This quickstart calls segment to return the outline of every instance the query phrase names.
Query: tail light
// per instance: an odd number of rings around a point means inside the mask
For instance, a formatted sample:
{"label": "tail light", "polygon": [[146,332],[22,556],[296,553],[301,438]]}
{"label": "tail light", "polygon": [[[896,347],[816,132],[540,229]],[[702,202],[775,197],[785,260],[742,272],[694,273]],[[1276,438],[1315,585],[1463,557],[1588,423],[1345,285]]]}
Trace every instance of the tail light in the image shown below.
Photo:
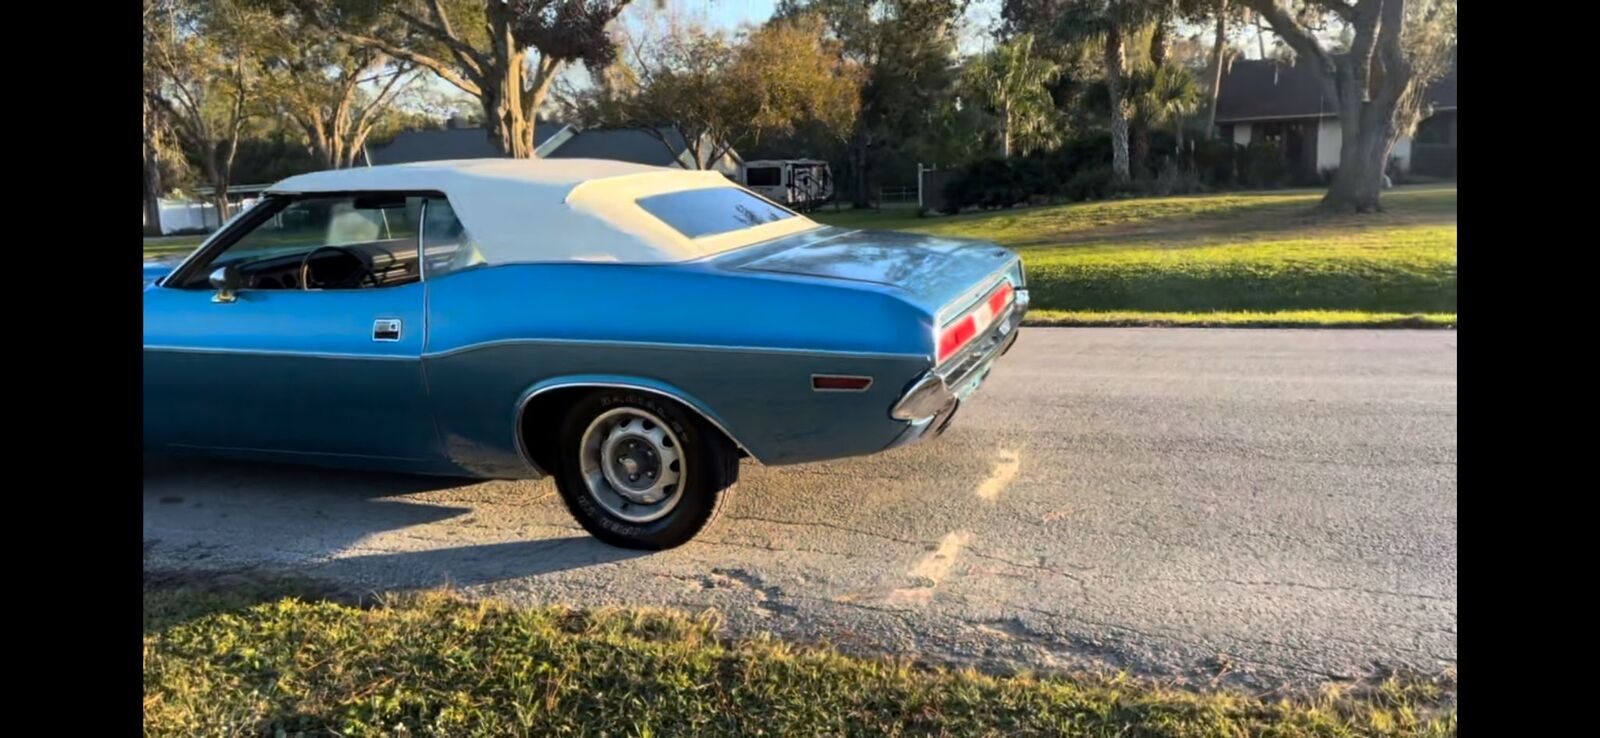
{"label": "tail light", "polygon": [[942,363],[991,326],[995,320],[1015,298],[1014,289],[1009,281],[1002,281],[978,306],[949,325],[940,333],[938,343],[938,362]]}

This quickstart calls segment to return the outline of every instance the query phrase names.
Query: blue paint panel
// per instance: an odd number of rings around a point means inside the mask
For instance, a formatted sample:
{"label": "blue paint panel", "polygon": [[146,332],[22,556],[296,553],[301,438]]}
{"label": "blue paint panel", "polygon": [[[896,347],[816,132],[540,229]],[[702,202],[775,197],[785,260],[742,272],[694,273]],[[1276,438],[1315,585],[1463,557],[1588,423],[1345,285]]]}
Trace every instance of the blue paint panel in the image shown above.
{"label": "blue paint panel", "polygon": [[[371,455],[380,457],[442,460],[419,357],[424,338],[423,286],[419,283],[380,289],[337,291],[242,291],[235,303],[215,303],[209,290],[185,290],[157,287],[145,291],[145,442],[290,453]],[[373,322],[380,318],[401,320],[400,341],[373,341]]]}
{"label": "blue paint panel", "polygon": [[[932,336],[927,317],[893,295],[857,287],[723,273],[702,266],[668,267],[591,264],[530,264],[466,271],[432,281],[429,297],[430,336],[424,361],[447,455],[486,476],[507,474],[523,464],[513,443],[517,404],[531,389],[554,382],[603,376],[669,390],[698,404],[763,463],[776,464],[858,455],[882,450],[906,425],[889,417],[889,409],[907,384],[930,365],[926,352]],[[817,393],[809,387],[812,373],[873,375],[874,385],[864,393]]]}
{"label": "blue paint panel", "polygon": [[434,355],[490,342],[520,339],[562,339],[756,347],[816,351],[892,353],[927,356],[933,348],[928,316],[887,291],[841,282],[831,283],[721,271],[706,265],[641,265],[565,263],[510,265],[459,272],[430,281],[430,332],[425,352]]}

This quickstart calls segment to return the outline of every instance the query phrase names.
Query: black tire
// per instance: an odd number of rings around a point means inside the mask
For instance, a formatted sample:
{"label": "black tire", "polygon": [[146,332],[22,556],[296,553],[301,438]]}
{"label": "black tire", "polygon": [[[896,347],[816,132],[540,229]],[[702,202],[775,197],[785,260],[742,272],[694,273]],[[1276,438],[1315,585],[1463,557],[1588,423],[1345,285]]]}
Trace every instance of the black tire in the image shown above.
{"label": "black tire", "polygon": [[[564,503],[583,528],[602,541],[625,549],[664,550],[686,543],[718,517],[737,483],[739,452],[722,433],[674,401],[649,393],[620,389],[607,389],[590,394],[567,411],[557,437],[558,455],[553,475]],[[635,523],[613,515],[592,496],[580,470],[580,447],[583,435],[591,423],[603,413],[622,407],[639,408],[664,420],[678,440],[687,466],[682,483],[674,494],[682,497],[663,518],[644,523]]]}

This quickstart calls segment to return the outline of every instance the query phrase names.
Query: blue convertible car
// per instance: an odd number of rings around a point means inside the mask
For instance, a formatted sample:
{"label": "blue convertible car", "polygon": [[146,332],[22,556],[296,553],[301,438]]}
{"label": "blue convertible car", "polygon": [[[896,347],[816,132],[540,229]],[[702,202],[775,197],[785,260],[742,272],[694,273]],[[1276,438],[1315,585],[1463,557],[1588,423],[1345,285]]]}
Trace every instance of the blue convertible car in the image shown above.
{"label": "blue convertible car", "polygon": [[484,159],[327,171],[285,179],[179,263],[146,265],[144,296],[144,436],[147,449],[493,478],[553,477],[569,509],[591,534],[619,546],[665,549],[688,540],[712,520],[736,481],[741,457],[777,465],[869,454],[939,434],[1013,341],[1028,300],[1018,256],[991,243],[824,226],[755,195],[718,174],[601,161]]}

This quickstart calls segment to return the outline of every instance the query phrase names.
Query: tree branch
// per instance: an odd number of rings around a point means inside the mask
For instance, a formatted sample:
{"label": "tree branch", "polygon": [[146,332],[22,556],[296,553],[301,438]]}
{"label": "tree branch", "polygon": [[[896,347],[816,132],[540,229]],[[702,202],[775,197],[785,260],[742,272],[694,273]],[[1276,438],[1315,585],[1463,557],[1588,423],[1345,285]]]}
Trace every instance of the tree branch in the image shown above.
{"label": "tree branch", "polygon": [[1266,18],[1275,33],[1293,48],[1296,52],[1312,61],[1326,92],[1335,99],[1339,99],[1337,82],[1338,70],[1332,54],[1325,49],[1312,33],[1303,27],[1275,0],[1243,0],[1245,5]]}
{"label": "tree branch", "polygon": [[541,54],[539,61],[535,64],[535,72],[530,79],[528,88],[524,90],[521,99],[524,118],[531,122],[536,122],[537,109],[546,96],[550,87],[561,64],[560,60],[552,58],[549,54]]}
{"label": "tree branch", "polygon": [[411,73],[411,69],[403,69],[396,72],[390,80],[379,92],[368,105],[362,107],[353,119],[353,124],[358,130],[365,125],[369,116],[387,106],[393,96],[397,94],[400,88],[397,84],[401,78]]}
{"label": "tree branch", "polygon": [[1315,0],[1317,5],[1324,8],[1329,11],[1334,13],[1347,22],[1352,22],[1356,14],[1356,8],[1344,0]]}
{"label": "tree branch", "polygon": [[[443,43],[470,76],[479,81],[484,77],[484,69],[489,63],[474,48],[464,42],[449,29],[449,22],[445,19],[442,26],[432,24],[402,9],[395,9],[395,14],[409,25]],[[443,10],[435,0],[431,3],[436,19],[444,19]]]}
{"label": "tree branch", "polygon": [[472,81],[464,77],[448,64],[436,58],[413,51],[380,38],[361,35],[340,30],[335,30],[337,35],[353,43],[377,49],[395,58],[404,60],[428,69],[449,83],[467,93],[476,96],[482,96],[482,89],[479,84],[481,76]]}

